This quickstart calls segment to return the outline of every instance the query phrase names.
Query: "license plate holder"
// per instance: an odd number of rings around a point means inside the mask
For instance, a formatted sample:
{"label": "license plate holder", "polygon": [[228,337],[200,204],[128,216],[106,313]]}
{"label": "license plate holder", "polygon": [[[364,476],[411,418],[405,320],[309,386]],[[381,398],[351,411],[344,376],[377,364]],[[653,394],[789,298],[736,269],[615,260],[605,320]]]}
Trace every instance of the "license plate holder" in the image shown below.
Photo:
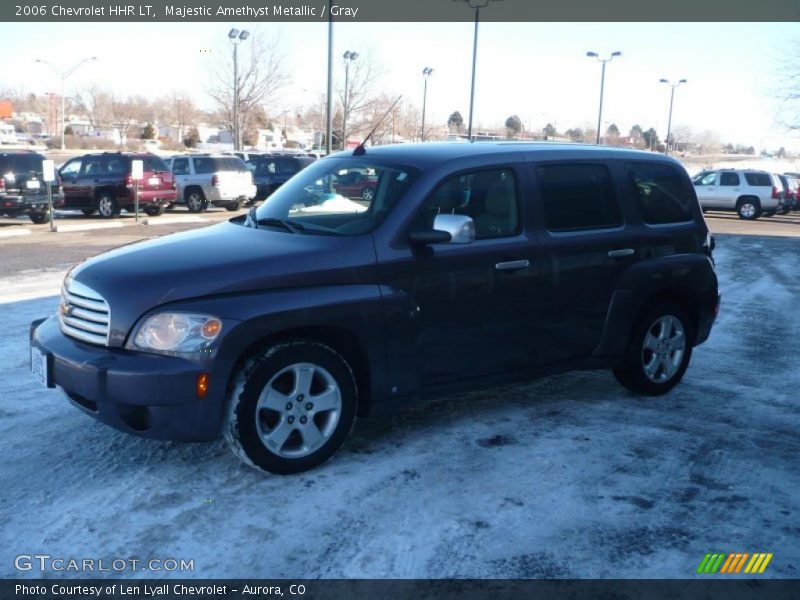
{"label": "license plate holder", "polygon": [[43,386],[50,388],[54,387],[52,380],[52,356],[48,353],[41,350],[32,344],[30,347],[30,368],[32,373],[37,380],[41,382]]}
{"label": "license plate holder", "polygon": [[34,190],[39,190],[40,188],[40,182],[37,180],[27,180],[26,185],[27,189]]}
{"label": "license plate holder", "polygon": [[159,177],[150,177],[148,180],[148,184],[151,186],[158,187],[160,186],[161,180]]}

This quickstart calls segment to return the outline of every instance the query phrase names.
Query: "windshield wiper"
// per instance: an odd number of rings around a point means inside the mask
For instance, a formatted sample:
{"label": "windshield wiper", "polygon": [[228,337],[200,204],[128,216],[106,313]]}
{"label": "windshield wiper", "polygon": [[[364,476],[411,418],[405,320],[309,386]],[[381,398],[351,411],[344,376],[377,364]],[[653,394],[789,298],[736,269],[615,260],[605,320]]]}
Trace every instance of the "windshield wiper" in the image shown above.
{"label": "windshield wiper", "polygon": [[272,217],[265,217],[267,218],[255,219],[251,219],[251,220],[256,228],[261,225],[268,226],[278,226],[283,228],[291,233],[296,234],[301,232],[304,228],[304,226],[298,223],[283,219]]}

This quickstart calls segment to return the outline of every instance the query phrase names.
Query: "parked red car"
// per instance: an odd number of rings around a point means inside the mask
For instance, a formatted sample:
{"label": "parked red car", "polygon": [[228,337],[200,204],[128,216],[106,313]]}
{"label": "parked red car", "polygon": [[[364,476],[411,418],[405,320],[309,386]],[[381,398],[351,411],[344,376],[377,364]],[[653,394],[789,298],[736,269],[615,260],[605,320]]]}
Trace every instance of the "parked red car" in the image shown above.
{"label": "parked red car", "polygon": [[130,212],[134,210],[136,185],[132,178],[132,160],[143,160],[143,179],[138,184],[139,208],[151,217],[163,214],[168,204],[175,202],[177,195],[176,186],[172,174],[162,159],[153,153],[114,153],[89,154],[74,158],[65,163],[59,171],[64,191],[64,209],[79,209],[88,216],[97,212],[104,218],[116,217],[123,208]]}
{"label": "parked red car", "polygon": [[334,185],[336,192],[341,195],[350,198],[358,198],[369,201],[373,199],[377,182],[377,178],[375,174],[360,170],[349,170],[346,174],[339,176]]}

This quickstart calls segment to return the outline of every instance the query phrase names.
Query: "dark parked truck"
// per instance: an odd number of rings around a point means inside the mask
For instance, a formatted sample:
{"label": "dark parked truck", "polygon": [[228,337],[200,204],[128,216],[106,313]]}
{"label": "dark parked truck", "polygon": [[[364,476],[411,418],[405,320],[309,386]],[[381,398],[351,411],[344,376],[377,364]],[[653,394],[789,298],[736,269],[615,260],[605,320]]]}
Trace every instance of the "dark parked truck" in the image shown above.
{"label": "dark parked truck", "polygon": [[[694,347],[706,341],[720,304],[710,236],[689,177],[677,161],[659,155],[591,146],[500,143],[472,144],[428,144],[362,148],[316,161],[283,185],[259,207],[222,224],[123,247],[83,262],[65,277],[58,314],[31,325],[31,367],[47,387],[60,386],[79,409],[123,431],[159,439],[212,440],[223,434],[237,455],[250,464],[274,473],[293,473],[312,468],[332,456],[346,438],[356,418],[415,399],[571,369],[609,368],[625,388],[644,395],[665,394],[682,379]],[[337,192],[356,173],[374,180],[374,194],[353,199]]]}

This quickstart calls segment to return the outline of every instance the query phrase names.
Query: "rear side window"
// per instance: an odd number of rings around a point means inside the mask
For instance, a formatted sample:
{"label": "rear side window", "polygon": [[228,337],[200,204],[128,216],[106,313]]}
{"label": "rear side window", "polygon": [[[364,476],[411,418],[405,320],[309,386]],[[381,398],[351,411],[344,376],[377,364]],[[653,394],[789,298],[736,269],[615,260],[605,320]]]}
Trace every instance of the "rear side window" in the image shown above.
{"label": "rear side window", "polygon": [[196,174],[208,174],[214,172],[214,163],[213,159],[206,157],[199,157],[194,159],[194,169]]}
{"label": "rear side window", "polygon": [[724,172],[720,174],[720,186],[738,186],[740,183],[740,179],[737,173],[728,172]]}
{"label": "rear side window", "polygon": [[767,173],[744,173],[745,178],[748,184],[752,186],[772,187],[772,181],[770,175]]}
{"label": "rear side window", "polygon": [[146,172],[164,172],[169,170],[164,162],[160,157],[154,156],[146,156],[143,160],[143,170]]}
{"label": "rear side window", "polygon": [[629,163],[627,167],[627,172],[637,198],[644,222],[650,224],[662,224],[692,221],[692,206],[693,198],[692,191],[686,179],[676,168],[669,164],[647,163]]}
{"label": "rear side window", "polygon": [[110,157],[106,164],[106,173],[110,175],[123,175],[127,173],[128,168],[128,164],[126,158],[122,157]]}
{"label": "rear side window", "polygon": [[614,194],[609,172],[605,166],[588,164],[571,164],[567,165],[544,165],[537,167],[536,172],[544,206],[546,223],[549,230],[556,232],[612,228],[621,226],[623,222],[619,203]]}

